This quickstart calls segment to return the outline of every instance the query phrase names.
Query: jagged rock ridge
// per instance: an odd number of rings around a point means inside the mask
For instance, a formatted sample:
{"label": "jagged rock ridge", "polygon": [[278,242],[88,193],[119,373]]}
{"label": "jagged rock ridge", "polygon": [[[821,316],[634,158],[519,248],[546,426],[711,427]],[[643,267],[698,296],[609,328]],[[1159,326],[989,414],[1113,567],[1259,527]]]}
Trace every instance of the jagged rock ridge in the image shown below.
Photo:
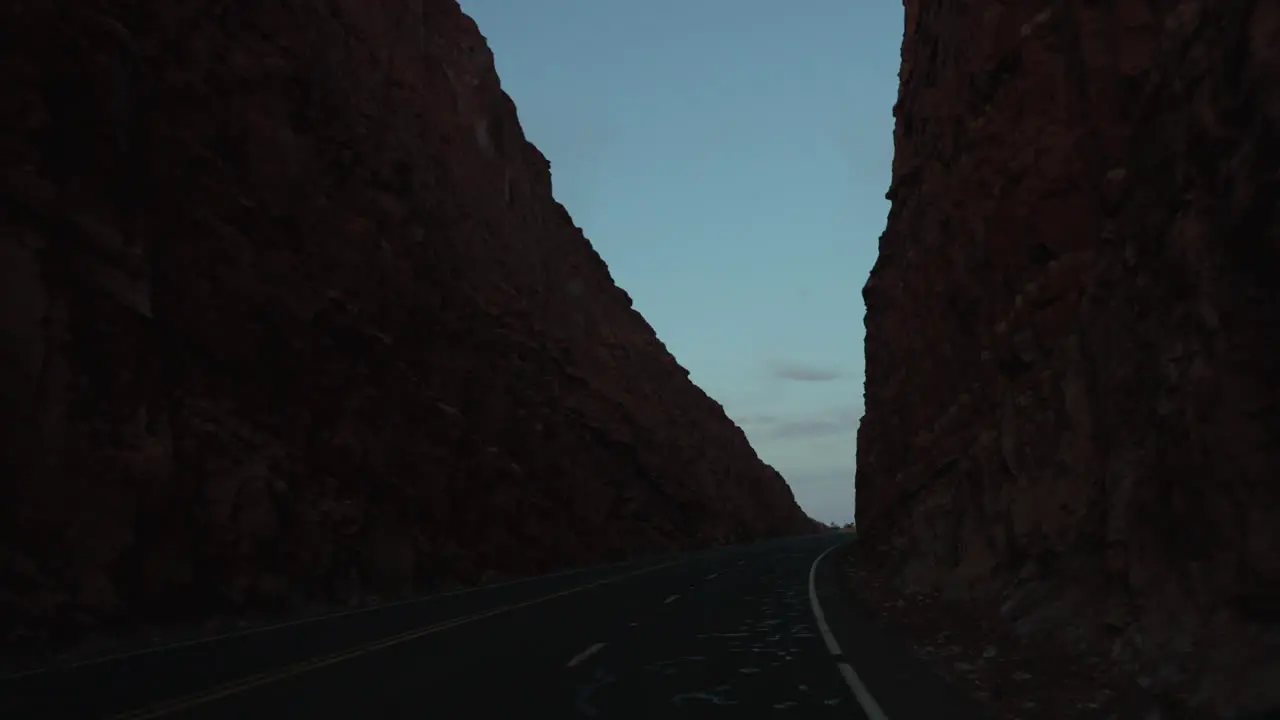
{"label": "jagged rock ridge", "polygon": [[1006,1],[981,5],[907,0],[889,220],[867,287],[867,412],[858,436],[857,523],[862,535],[897,559],[905,582],[983,601],[1031,630],[1054,629],[1067,644],[1101,643],[1156,685],[1192,681],[1202,701],[1245,708],[1280,701],[1280,546],[1280,393],[1280,174],[1280,7],[1273,3],[1128,0],[1112,3]]}
{"label": "jagged rock ridge", "polygon": [[0,286],[4,287],[0,401],[0,613],[7,643],[124,619],[153,619],[316,598],[350,601],[734,540],[813,530],[780,475],[760,461],[721,407],[692,384],[551,193],[549,163],[525,138],[480,32],[452,0],[158,3],[122,0],[57,3],[31,0],[0,8],[0,67],[7,85],[0,120]]}

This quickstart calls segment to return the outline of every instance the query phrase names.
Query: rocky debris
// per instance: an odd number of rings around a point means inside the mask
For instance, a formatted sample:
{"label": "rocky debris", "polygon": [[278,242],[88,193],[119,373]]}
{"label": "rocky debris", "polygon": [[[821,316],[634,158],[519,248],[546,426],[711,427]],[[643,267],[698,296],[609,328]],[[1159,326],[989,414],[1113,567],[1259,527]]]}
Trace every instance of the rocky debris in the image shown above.
{"label": "rocky debris", "polygon": [[1025,636],[1053,635],[1066,649],[1103,648],[1157,688],[1194,681],[1197,703],[1223,713],[1280,705],[1280,482],[1280,282],[1280,131],[1280,6],[1260,0],[1233,2],[1126,0],[1114,3],[1009,1],[978,6],[907,0],[889,220],[868,282],[866,415],[858,432],[857,523],[862,541],[880,550],[904,586],[970,602],[1013,621]]}
{"label": "rocky debris", "polygon": [[983,704],[992,720],[1076,720],[1148,718],[1153,716],[1165,720],[1197,720],[1211,716],[1192,704],[1192,690],[1187,683],[1159,690],[1143,685],[1126,667],[1103,652],[1085,653],[1070,651],[1045,638],[1030,638],[1018,632],[1013,622],[976,611],[972,606],[945,600],[939,591],[918,591],[904,588],[893,573],[875,564],[876,559],[861,549],[841,557],[843,578],[856,598],[893,633],[911,646],[918,658],[945,679]]}
{"label": "rocky debris", "polygon": [[70,641],[94,629],[334,602],[350,604],[572,566],[813,529],[778,473],[761,462],[719,405],[693,385],[552,195],[549,163],[525,138],[481,33],[453,0],[264,2],[15,1],[0,7],[0,71],[7,87],[0,105],[0,478],[0,636],[8,648]]}

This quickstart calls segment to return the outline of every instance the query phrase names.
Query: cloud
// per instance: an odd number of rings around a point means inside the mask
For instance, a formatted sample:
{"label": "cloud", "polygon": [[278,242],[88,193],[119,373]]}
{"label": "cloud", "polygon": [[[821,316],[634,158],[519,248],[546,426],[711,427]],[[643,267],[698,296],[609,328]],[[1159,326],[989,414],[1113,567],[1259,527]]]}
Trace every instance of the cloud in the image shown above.
{"label": "cloud", "polygon": [[811,415],[773,423],[766,434],[770,438],[780,439],[813,438],[844,434],[851,434],[855,432],[861,420],[862,412],[860,408],[848,407],[816,413]]}
{"label": "cloud", "polygon": [[790,362],[775,361],[770,363],[769,370],[774,377],[785,380],[805,382],[827,382],[837,380],[843,377],[843,373],[837,370],[798,363]]}
{"label": "cloud", "polygon": [[852,495],[853,486],[856,469],[852,462],[845,464],[796,469],[786,475],[789,482],[793,482],[797,486],[803,486],[807,488],[823,487],[835,487],[839,489],[848,489]]}
{"label": "cloud", "polygon": [[770,414],[759,413],[757,414],[749,414],[734,418],[740,426],[753,425],[757,426],[766,425],[773,425],[781,420],[778,416]]}

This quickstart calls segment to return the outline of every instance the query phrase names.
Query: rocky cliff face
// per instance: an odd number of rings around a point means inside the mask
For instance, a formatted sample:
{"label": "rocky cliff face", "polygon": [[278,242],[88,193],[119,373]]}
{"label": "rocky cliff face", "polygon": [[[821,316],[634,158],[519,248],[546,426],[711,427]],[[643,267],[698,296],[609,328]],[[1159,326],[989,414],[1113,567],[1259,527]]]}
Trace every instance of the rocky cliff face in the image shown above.
{"label": "rocky cliff face", "polygon": [[1052,628],[1067,643],[1104,643],[1156,684],[1194,679],[1203,698],[1257,706],[1280,691],[1280,448],[1280,173],[1280,6],[1268,2],[1020,0],[979,4],[907,0],[889,222],[867,287],[867,414],[858,435],[858,528],[899,564],[905,582],[998,606],[1026,632]]}
{"label": "rocky cliff face", "polygon": [[0,118],[0,351],[0,610],[6,642],[127,618],[156,619],[317,597],[348,601],[740,539],[813,530],[780,475],[760,461],[721,407],[693,385],[552,195],[548,161],[526,141],[481,34],[453,0],[160,3],[124,0],[33,1],[7,2],[0,11],[0,71],[6,86]]}

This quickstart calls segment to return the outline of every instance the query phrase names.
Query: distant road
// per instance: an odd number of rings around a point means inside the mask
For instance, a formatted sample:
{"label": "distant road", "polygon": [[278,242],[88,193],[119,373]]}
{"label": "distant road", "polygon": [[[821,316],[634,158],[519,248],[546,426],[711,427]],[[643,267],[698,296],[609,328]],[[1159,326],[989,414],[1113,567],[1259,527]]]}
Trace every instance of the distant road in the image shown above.
{"label": "distant road", "polygon": [[[639,718],[780,717],[882,720],[883,715],[865,713],[854,694],[858,681],[815,616],[810,573],[819,555],[850,540],[847,534],[824,534],[720,549],[668,559],[580,571],[461,592],[150,651],[0,680],[0,718],[379,718]],[[852,633],[845,620],[837,632]]]}

